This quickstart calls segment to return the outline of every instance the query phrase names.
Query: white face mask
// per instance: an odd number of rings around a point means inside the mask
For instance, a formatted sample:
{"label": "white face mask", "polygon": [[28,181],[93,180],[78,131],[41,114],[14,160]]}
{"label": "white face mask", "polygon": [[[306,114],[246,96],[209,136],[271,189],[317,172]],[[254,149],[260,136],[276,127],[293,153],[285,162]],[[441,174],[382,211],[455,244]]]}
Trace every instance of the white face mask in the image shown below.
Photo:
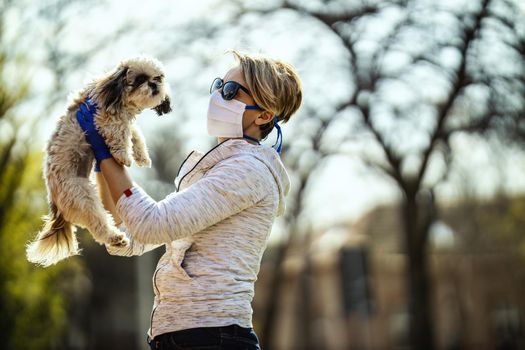
{"label": "white face mask", "polygon": [[243,137],[243,131],[242,120],[246,104],[243,103],[235,99],[229,100],[224,100],[218,90],[213,92],[210,98],[207,116],[207,131],[210,136],[230,138]]}
{"label": "white face mask", "polygon": [[[235,138],[242,137],[250,139],[259,143],[259,140],[253,138],[243,133],[243,115],[245,110],[261,110],[261,108],[255,105],[248,105],[235,99],[229,100],[224,100],[218,89],[211,94],[207,115],[207,131],[210,136],[229,138]],[[276,143],[273,146],[280,155],[281,151],[282,141],[282,135],[280,127],[277,123],[277,116],[274,116],[273,122],[278,132]]]}

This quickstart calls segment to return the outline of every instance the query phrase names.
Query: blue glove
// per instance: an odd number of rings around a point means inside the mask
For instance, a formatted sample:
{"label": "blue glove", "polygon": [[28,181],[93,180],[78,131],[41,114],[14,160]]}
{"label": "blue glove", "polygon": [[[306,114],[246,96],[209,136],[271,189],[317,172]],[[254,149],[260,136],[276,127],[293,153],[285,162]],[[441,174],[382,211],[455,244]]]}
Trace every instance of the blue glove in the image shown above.
{"label": "blue glove", "polygon": [[76,113],[77,120],[85,135],[86,140],[91,146],[96,160],[95,171],[100,173],[100,162],[104,159],[111,158],[112,156],[104,140],[97,130],[94,121],[94,115],[96,112],[96,105],[88,98],[85,103],[81,103],[79,109]]}

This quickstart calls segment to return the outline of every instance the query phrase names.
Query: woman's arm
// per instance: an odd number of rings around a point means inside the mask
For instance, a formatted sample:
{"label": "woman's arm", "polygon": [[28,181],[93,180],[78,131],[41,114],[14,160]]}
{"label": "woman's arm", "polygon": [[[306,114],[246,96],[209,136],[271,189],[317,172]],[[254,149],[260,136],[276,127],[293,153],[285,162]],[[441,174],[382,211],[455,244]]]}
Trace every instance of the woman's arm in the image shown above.
{"label": "woman's arm", "polygon": [[158,203],[149,196],[137,185],[133,186],[127,194],[122,194],[122,189],[127,189],[130,183],[126,182],[125,176],[120,173],[118,167],[113,167],[110,161],[106,167],[102,162],[102,170],[104,175],[108,174],[114,180],[107,182],[113,194],[121,196],[116,203],[117,211],[125,224],[131,237],[136,241],[145,244],[157,244],[166,243],[189,236],[217,223],[254,205],[272,192],[272,188],[275,184],[271,173],[265,165],[254,157],[248,156],[234,157],[223,160],[210,169],[205,176],[187,188],[179,192],[171,194]]}
{"label": "woman's arm", "polygon": [[[118,214],[115,205],[116,201],[112,197],[108,185],[102,172],[96,172],[96,178],[100,197],[105,208],[112,216],[116,226],[120,226],[122,224],[122,220]],[[139,256],[160,246],[160,244],[143,244],[136,242],[129,236],[130,242],[129,246],[123,247],[117,247],[109,245],[105,245],[109,254],[120,256]],[[107,158],[112,160],[114,158]],[[122,226],[121,229],[125,229]]]}
{"label": "woman's arm", "polygon": [[104,208],[110,213],[114,220],[116,226],[119,226],[122,222],[122,221],[118,214],[116,210],[115,203],[116,203],[111,196],[106,180],[101,172],[96,172],[96,176],[97,186],[99,190],[99,194],[101,198]]}
{"label": "woman's arm", "polygon": [[110,193],[113,203],[117,203],[118,199],[123,195],[124,191],[130,189],[133,185],[131,178],[125,168],[117,162],[114,158],[110,157],[110,158],[103,159],[100,163],[100,168]]}

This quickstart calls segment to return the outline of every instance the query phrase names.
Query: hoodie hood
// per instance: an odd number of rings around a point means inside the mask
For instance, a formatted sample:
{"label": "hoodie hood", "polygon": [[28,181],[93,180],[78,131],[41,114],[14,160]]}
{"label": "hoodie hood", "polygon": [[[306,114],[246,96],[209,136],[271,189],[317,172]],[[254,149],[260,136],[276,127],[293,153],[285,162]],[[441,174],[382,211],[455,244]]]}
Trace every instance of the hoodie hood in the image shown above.
{"label": "hoodie hood", "polygon": [[271,147],[264,145],[254,145],[242,139],[227,139],[214,147],[205,153],[198,151],[192,151],[182,164],[175,179],[175,185],[178,191],[184,182],[190,179],[193,173],[197,173],[196,168],[205,171],[219,162],[230,157],[245,154],[255,157],[264,164],[265,164],[272,174],[278,189],[279,197],[279,202],[276,214],[278,216],[283,215],[285,210],[285,198],[288,194],[290,189],[290,178],[282,162],[278,153]]}

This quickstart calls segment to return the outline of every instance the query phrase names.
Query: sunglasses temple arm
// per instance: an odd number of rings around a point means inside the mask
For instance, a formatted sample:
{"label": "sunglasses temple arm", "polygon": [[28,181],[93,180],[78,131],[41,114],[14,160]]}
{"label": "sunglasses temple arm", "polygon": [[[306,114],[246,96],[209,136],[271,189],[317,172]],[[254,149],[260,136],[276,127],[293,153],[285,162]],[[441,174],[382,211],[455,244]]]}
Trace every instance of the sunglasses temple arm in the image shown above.
{"label": "sunglasses temple arm", "polygon": [[250,97],[251,95],[251,94],[249,90],[240,84],[238,84],[239,88],[249,95]]}

